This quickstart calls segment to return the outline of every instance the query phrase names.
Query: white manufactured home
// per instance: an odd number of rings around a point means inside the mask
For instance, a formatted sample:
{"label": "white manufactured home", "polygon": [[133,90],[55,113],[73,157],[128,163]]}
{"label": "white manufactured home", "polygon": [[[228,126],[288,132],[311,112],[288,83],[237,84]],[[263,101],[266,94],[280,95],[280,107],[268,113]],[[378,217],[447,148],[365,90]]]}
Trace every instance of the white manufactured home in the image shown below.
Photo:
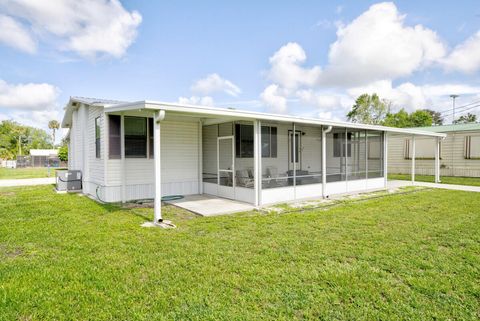
{"label": "white manufactured home", "polygon": [[[441,142],[440,153],[440,172],[442,176],[480,177],[480,123],[472,123],[468,124],[457,124],[416,128],[420,130],[446,134],[448,136]],[[413,139],[411,136],[400,135],[390,136],[388,168],[390,173],[406,174],[411,172],[411,166]],[[430,137],[423,137],[416,140],[416,166],[415,170],[417,174],[426,175],[434,175],[434,167],[431,161],[435,159],[435,150],[431,147],[434,139]]]}
{"label": "white manufactured home", "polygon": [[387,143],[390,134],[406,134],[412,136],[432,137],[436,143],[431,147],[439,149],[440,141],[446,134],[425,131],[368,125],[219,108],[147,101],[125,103],[114,101],[77,97],[72,97],[66,107],[62,127],[69,128],[69,169],[82,171],[83,193],[107,202],[122,202],[139,199],[155,198],[155,220],[161,220],[161,196],[178,195],[208,194],[249,203],[256,206],[343,193],[385,188],[387,183]]}

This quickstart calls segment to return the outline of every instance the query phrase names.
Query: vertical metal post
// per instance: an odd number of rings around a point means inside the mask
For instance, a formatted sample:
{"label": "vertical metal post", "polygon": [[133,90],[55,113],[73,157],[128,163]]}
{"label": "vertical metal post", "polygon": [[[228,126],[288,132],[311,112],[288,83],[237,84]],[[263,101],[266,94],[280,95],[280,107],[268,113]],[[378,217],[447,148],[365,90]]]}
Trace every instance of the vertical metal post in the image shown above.
{"label": "vertical metal post", "polygon": [[321,139],[322,147],[322,197],[326,199],[327,193],[326,195],[327,182],[326,177],[327,173],[326,158],[327,151],[326,144],[326,134],[330,132],[332,130],[332,126],[329,126],[325,129],[323,125],[321,131],[322,133],[322,141]]}
{"label": "vertical metal post", "polygon": [[416,149],[415,136],[413,136],[412,139],[412,162],[411,167],[412,165],[411,172],[411,176],[412,184],[414,184],[415,180],[415,157]]}
{"label": "vertical metal post", "polygon": [[292,149],[293,159],[293,177],[294,195],[294,200],[296,200],[296,126],[294,122],[293,124],[293,130],[292,141],[293,139],[292,145],[293,151]]}
{"label": "vertical metal post", "polygon": [[368,151],[369,153],[368,144],[368,130],[365,130],[365,178],[368,179]]}
{"label": "vertical metal post", "polygon": [[121,199],[122,203],[126,203],[126,175],[125,154],[125,132],[124,119],[124,115],[125,114],[121,113],[120,137],[121,142],[120,146],[121,148]]}
{"label": "vertical metal post", "polygon": [[345,158],[344,156],[345,162],[345,180],[346,184],[345,185],[348,192],[348,189],[348,151],[348,130],[349,129],[345,128],[345,145],[344,152]]}
{"label": "vertical metal post", "polygon": [[160,116],[160,111],[156,111],[154,119],[154,165],[155,187],[154,210],[154,223],[158,223],[162,222],[161,203],[161,127],[160,123],[162,116]]}
{"label": "vertical metal post", "polygon": [[436,139],[435,152],[435,183],[440,183],[440,138],[437,137]]}
{"label": "vertical metal post", "polygon": [[198,125],[199,126],[198,131],[198,179],[199,183],[198,186],[198,190],[199,194],[203,194],[203,124],[201,120],[199,120]]}
{"label": "vertical metal post", "polygon": [[254,177],[255,199],[255,206],[259,207],[262,203],[261,199],[262,185],[262,166],[261,143],[261,123],[259,120],[255,120],[254,123]]}
{"label": "vertical metal post", "polygon": [[387,188],[388,186],[388,136],[387,132],[384,131],[383,134],[383,145],[384,169],[383,173],[384,175],[384,187]]}

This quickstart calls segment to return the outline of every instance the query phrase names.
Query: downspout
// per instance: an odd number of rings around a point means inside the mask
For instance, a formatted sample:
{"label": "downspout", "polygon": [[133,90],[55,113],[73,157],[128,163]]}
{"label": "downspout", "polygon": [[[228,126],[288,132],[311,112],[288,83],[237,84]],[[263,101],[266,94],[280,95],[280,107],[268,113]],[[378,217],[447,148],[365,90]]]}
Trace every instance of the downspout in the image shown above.
{"label": "downspout", "polygon": [[332,130],[332,126],[328,126],[325,130],[322,125],[322,197],[326,199],[326,134],[330,133]]}

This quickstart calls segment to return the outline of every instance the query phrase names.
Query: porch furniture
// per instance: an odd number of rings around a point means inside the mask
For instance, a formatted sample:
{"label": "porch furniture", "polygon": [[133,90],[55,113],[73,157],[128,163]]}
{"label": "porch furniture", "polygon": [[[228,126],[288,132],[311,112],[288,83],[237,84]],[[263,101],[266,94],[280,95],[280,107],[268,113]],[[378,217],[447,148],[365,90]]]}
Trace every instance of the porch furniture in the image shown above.
{"label": "porch furniture", "polygon": [[242,169],[244,170],[237,170],[236,173],[236,180],[237,186],[249,188],[253,188],[255,184],[255,181],[252,174],[250,170],[246,169]]}
{"label": "porch furniture", "polygon": [[266,168],[266,179],[263,180],[264,184],[271,187],[283,186],[287,186],[288,184],[288,178],[286,173],[278,173],[278,169],[274,166],[270,166]]}

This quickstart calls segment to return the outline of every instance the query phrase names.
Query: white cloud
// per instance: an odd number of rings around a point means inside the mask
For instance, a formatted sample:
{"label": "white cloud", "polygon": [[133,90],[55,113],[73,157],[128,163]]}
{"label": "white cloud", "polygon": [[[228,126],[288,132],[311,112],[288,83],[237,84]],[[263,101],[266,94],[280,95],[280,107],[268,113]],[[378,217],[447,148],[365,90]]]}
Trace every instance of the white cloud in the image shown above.
{"label": "white cloud", "polygon": [[420,25],[412,27],[404,24],[405,15],[400,14],[393,3],[386,2],[373,5],[365,12],[345,26],[340,26],[337,31],[337,40],[330,46],[329,55],[329,64],[322,77],[322,83],[329,84],[361,84],[383,79],[392,79],[410,75],[415,71],[435,63],[445,55],[446,51],[445,46],[435,32]]}
{"label": "white cloud", "polygon": [[469,38],[464,42],[454,48],[452,52],[443,60],[443,64],[448,71],[460,71],[466,73],[474,73],[480,69],[480,30],[477,33]]}
{"label": "white cloud", "polygon": [[19,23],[10,17],[0,14],[0,42],[14,48],[31,54],[36,52],[36,44],[28,31]]}
{"label": "white cloud", "polygon": [[9,84],[0,79],[0,108],[11,108],[29,110],[41,110],[54,106],[59,93],[59,89],[51,84],[43,83],[12,84]]}
{"label": "white cloud", "polygon": [[301,66],[307,59],[305,52],[301,46],[297,43],[291,42],[281,47],[269,60],[271,67],[268,73],[268,77],[275,83],[280,85],[287,90],[294,90],[302,86],[312,86],[316,84],[321,73],[320,67],[316,66],[312,68],[305,68]]}
{"label": "white cloud", "polygon": [[416,85],[410,82],[406,82],[394,87],[389,79],[371,83],[367,85],[351,88],[346,91],[353,99],[364,93],[376,93],[381,97],[392,101],[394,108],[404,108],[409,111],[425,108],[442,109],[446,103],[450,106],[451,102],[450,94],[455,93],[463,95],[474,95],[480,93],[480,87],[472,86],[465,84]]}
{"label": "white cloud", "polygon": [[241,93],[241,89],[236,85],[230,81],[225,79],[221,77],[217,74],[213,73],[204,78],[197,81],[191,86],[191,91],[205,95],[211,94],[217,92],[223,92],[231,96],[237,96]]}
{"label": "white cloud", "polygon": [[4,11],[10,16],[26,22],[36,37],[41,40],[54,43],[60,49],[66,51],[72,51],[84,57],[94,57],[99,54],[110,55],[116,57],[120,57],[124,55],[127,49],[135,40],[137,33],[137,28],[143,19],[137,11],[128,12],[124,9],[121,3],[117,0],[98,1],[92,0],[51,0],[47,1],[25,0],[2,0],[0,4],[0,10]]}
{"label": "white cloud", "polygon": [[179,97],[178,101],[180,104],[193,105],[197,105],[212,106],[214,105],[214,101],[212,97],[208,96],[200,97],[196,96],[192,96],[190,97]]}
{"label": "white cloud", "polygon": [[350,107],[349,103],[345,101],[347,99],[343,96],[345,95],[316,92],[310,89],[308,90],[300,90],[296,92],[296,96],[299,97],[301,102],[308,105],[313,106],[321,110],[335,109],[342,108]]}
{"label": "white cloud", "polygon": [[272,84],[267,87],[261,94],[261,98],[264,103],[268,106],[270,110],[280,113],[285,113],[287,110],[287,100],[286,95],[282,91],[278,85]]}

